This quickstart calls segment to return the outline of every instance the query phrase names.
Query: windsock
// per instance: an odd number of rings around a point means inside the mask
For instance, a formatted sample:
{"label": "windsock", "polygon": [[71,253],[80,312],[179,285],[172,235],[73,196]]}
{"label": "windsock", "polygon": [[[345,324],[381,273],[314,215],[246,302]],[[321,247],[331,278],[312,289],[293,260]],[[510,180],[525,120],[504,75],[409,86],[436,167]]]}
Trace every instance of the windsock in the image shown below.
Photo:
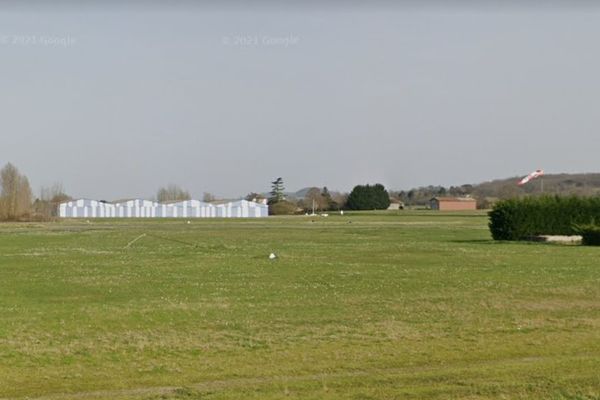
{"label": "windsock", "polygon": [[540,169],[537,170],[531,173],[519,181],[518,184],[520,186],[524,185],[530,181],[544,175],[544,171]]}

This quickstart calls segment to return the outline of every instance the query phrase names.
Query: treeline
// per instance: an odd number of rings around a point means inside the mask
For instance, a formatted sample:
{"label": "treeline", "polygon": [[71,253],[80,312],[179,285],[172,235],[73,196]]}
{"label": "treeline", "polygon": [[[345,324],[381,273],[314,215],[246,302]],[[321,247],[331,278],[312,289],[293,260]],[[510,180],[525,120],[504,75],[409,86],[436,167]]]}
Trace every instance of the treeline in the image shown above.
{"label": "treeline", "polygon": [[[351,210],[374,210],[387,209],[390,204],[390,195],[383,185],[379,184],[369,185],[357,185],[350,193],[330,192],[327,187],[320,188],[316,187],[306,188],[292,195],[286,195],[282,177],[272,182],[272,189],[269,195],[268,202],[271,215],[311,213],[328,211]],[[260,196],[255,193],[251,193],[245,199],[256,201]]]}
{"label": "treeline", "polygon": [[[155,197],[154,200],[161,203],[165,203],[182,201],[191,200],[192,197],[189,191],[175,184],[171,184],[159,188]],[[216,196],[208,192],[204,192],[202,199],[205,202],[212,202],[218,200]]]}
{"label": "treeline", "polygon": [[34,220],[42,220],[51,218],[57,216],[57,208],[58,204],[71,198],[65,194],[61,184],[56,184],[51,187],[41,189],[40,196],[34,199],[28,178],[23,174],[12,164],[8,162],[0,171],[0,220],[5,221]]}
{"label": "treeline", "polygon": [[262,201],[267,200],[270,214],[275,215],[287,215],[327,211],[340,210],[346,202],[347,196],[340,193],[331,193],[327,187],[320,188],[316,187],[307,188],[294,194],[286,193],[283,178],[280,177],[271,182],[271,190],[267,198],[263,195],[252,192],[246,196],[246,200],[251,201]]}
{"label": "treeline", "polygon": [[[72,200],[71,196],[67,195],[62,184],[56,183],[48,187],[42,187],[38,196],[33,195],[28,178],[23,174],[12,164],[8,162],[0,171],[0,221],[25,221],[36,220],[40,221],[49,220],[58,217],[59,205],[64,202]],[[174,184],[158,188],[155,199],[160,202],[172,202],[192,199],[190,192]],[[206,202],[215,201],[217,197],[205,191],[203,198]]]}
{"label": "treeline", "polygon": [[390,191],[391,198],[402,202],[408,206],[427,206],[431,198],[438,196],[460,197],[469,196],[476,199],[478,208],[491,208],[493,204],[501,200],[516,198],[533,197],[545,195],[572,196],[587,197],[600,195],[600,173],[591,173],[589,174],[549,174],[526,185],[518,186],[517,183],[521,177],[514,177],[475,184],[468,184],[447,187],[441,186],[430,186],[414,188],[409,190]]}
{"label": "treeline", "polygon": [[[443,196],[458,197],[468,196],[476,199],[478,208],[490,208],[499,201],[516,198],[537,197],[543,194],[550,194],[558,196],[574,196],[587,197],[600,195],[600,174],[568,174],[544,175],[543,182],[539,179],[523,186],[517,186],[518,177],[492,181],[473,185],[469,184],[448,187],[431,185],[408,190],[388,191],[382,184],[366,185],[358,185],[349,193],[331,191],[326,187],[309,187],[293,194],[285,193],[283,179],[279,178],[272,183],[272,191],[268,195],[249,193],[245,199],[258,202],[267,200],[274,214],[294,214],[345,210],[370,210],[387,208],[391,202],[402,203],[407,206],[428,207],[431,198]],[[0,220],[50,219],[57,216],[59,204],[70,199],[61,184],[55,184],[41,189],[39,196],[34,197],[27,177],[9,162],[0,171]],[[190,192],[176,185],[172,184],[159,188],[154,199],[160,202],[182,201],[191,199]],[[218,200],[214,195],[204,192],[203,201],[208,202]]]}
{"label": "treeline", "polygon": [[473,196],[475,192],[473,185],[467,185],[446,187],[442,186],[433,186],[421,187],[408,190],[395,191],[391,191],[390,195],[393,200],[401,202],[408,206],[427,206],[432,198],[444,196],[455,197]]}
{"label": "treeline", "polygon": [[[474,186],[473,191],[476,195],[501,199],[507,199],[516,197],[548,195],[590,197],[600,194],[600,173],[590,173],[588,174],[548,174],[541,178],[522,186],[515,185],[521,177],[514,177],[506,179],[484,182]],[[542,191],[542,183],[543,185],[543,194]]]}

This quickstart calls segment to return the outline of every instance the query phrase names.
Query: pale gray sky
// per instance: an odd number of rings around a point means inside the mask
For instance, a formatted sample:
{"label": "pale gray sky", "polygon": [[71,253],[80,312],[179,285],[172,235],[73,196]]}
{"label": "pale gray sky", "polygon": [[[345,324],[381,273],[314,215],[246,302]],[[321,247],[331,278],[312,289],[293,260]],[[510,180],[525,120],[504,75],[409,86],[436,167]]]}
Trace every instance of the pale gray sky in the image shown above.
{"label": "pale gray sky", "polygon": [[389,5],[383,2],[360,6],[333,2],[290,7],[266,2],[252,8],[231,2],[226,6],[194,6],[189,1],[166,7],[137,2],[118,5],[98,1],[96,6],[76,6],[68,1],[57,7],[0,4],[0,163],[13,162],[31,179],[34,190],[60,180],[72,196],[107,199],[154,195],[160,184],[177,183],[199,198],[204,191],[232,197],[269,189],[269,181],[281,175],[290,191],[313,185],[348,191],[356,184],[380,182],[393,189],[432,184],[453,185],[524,174],[541,167],[550,172],[599,172],[598,160],[600,115],[597,109],[600,99],[600,8],[584,2],[569,6],[518,5],[473,6],[468,2]]}

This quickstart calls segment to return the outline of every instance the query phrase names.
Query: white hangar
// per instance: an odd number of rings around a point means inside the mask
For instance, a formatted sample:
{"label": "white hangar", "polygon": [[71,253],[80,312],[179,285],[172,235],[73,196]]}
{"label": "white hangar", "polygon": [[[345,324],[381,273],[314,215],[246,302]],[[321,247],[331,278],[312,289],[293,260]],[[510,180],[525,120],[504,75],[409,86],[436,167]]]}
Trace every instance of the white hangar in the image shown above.
{"label": "white hangar", "polygon": [[161,203],[145,200],[137,199],[114,203],[85,199],[80,199],[59,204],[59,217],[64,218],[209,218],[213,217],[232,218],[255,218],[268,216],[268,205],[244,200],[224,202],[214,204],[195,200],[166,203]]}

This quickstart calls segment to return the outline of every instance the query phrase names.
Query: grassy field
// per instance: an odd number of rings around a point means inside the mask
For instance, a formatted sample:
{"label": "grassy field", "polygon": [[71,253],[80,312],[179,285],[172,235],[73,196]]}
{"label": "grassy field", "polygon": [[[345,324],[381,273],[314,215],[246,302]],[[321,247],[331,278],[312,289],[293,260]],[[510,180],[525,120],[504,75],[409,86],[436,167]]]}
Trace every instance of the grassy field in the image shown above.
{"label": "grassy field", "polygon": [[[0,398],[87,399],[406,399],[491,398],[514,399],[600,399],[600,248],[526,243],[498,243],[491,241],[485,214],[445,214],[426,211],[335,216],[324,218],[296,217],[261,220],[176,220],[68,221],[44,224],[0,224]],[[272,250],[280,256],[273,262],[267,258]]]}

